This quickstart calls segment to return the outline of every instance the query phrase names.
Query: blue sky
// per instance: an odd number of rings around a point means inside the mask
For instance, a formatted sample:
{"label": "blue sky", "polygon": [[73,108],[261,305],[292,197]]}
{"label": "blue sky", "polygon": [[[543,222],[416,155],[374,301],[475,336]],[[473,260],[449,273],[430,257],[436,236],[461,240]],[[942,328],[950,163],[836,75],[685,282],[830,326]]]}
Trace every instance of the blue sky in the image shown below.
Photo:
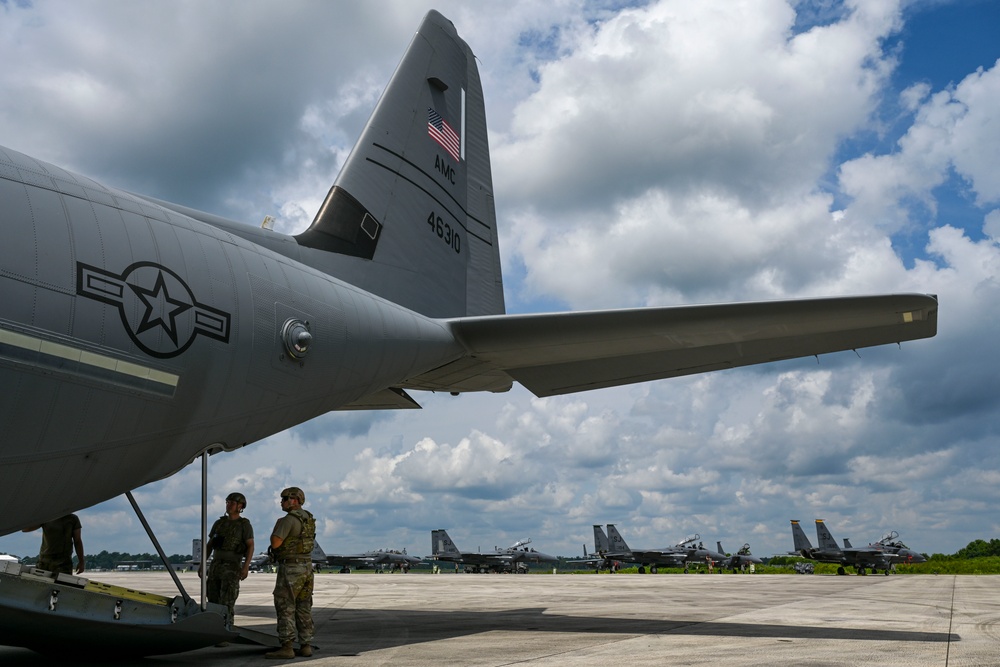
{"label": "blue sky", "polygon": [[[415,396],[425,409],[404,414],[335,414],[211,460],[212,513],[231,489],[246,493],[257,532],[264,534],[278,516],[277,492],[289,484],[302,486],[322,523],[320,542],[331,553],[386,547],[426,553],[431,528],[446,528],[462,548],[508,544],[527,536],[545,553],[577,554],[596,523],[617,523],[631,544],[662,546],[692,533],[767,555],[792,548],[787,519],[825,518],[834,534],[862,544],[894,529],[918,551],[948,553],[1000,531],[994,509],[1000,498],[996,317],[988,306],[1000,298],[1000,127],[1000,9],[995,2],[788,2],[781,0],[616,3],[575,0],[466,3],[450,0],[437,3],[477,54],[485,90],[509,312],[660,305],[907,291],[941,295],[940,334],[932,340],[847,354],[542,400],[517,387],[505,395]],[[427,7],[411,1],[367,3],[0,3],[0,60],[21,65],[0,70],[0,143],[107,183],[254,224],[272,214],[284,232],[307,226]],[[186,552],[198,532],[199,470],[191,468],[136,493],[168,552]],[[87,550],[146,551],[150,546],[123,498],[80,511]],[[35,553],[39,535],[0,536],[0,552]]]}

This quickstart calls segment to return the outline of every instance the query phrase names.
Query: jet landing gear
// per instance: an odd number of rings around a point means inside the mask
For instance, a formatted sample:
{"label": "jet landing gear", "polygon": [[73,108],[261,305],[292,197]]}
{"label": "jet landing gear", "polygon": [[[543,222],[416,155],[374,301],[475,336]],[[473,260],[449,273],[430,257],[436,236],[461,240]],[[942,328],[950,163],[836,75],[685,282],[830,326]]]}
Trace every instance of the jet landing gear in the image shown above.
{"label": "jet landing gear", "polygon": [[844,567],[843,566],[839,566],[837,570],[837,574],[841,576],[846,575],[846,571]]}

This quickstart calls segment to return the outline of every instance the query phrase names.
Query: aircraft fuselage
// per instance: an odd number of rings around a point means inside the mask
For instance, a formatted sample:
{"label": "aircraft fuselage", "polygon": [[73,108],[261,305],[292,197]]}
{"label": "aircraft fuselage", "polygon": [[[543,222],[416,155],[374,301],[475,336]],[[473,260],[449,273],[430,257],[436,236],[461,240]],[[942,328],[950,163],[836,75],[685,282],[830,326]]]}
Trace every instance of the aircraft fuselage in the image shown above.
{"label": "aircraft fuselage", "polygon": [[[4,443],[0,456],[0,496],[9,508],[28,493],[35,499],[0,518],[1,535],[104,500],[177,471],[206,448],[233,449],[261,439],[460,357],[462,351],[445,325],[356,288],[227,231],[142,198],[118,191],[8,150],[0,149],[0,199],[4,207],[4,241],[0,245],[0,383],[6,395],[0,406]],[[33,494],[38,479],[61,493]],[[277,245],[295,241],[272,232]]]}

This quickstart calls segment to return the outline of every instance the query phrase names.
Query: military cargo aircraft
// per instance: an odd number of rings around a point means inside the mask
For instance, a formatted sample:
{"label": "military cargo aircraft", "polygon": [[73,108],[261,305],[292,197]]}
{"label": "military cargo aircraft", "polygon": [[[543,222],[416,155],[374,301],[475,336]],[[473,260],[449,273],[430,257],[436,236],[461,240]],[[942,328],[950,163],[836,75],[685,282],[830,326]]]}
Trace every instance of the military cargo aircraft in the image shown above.
{"label": "military cargo aircraft", "polygon": [[611,550],[606,557],[639,564],[638,573],[644,574],[648,565],[650,573],[656,573],[659,567],[683,567],[686,573],[692,563],[719,563],[727,557],[723,553],[715,552],[705,548],[697,534],[681,541],[674,546],[657,549],[633,549],[628,546],[614,524],[606,524]]}
{"label": "military cargo aircraft", "polygon": [[491,573],[524,573],[528,571],[528,564],[557,563],[559,558],[545,554],[526,547],[531,541],[530,539],[520,540],[509,547],[502,549],[496,546],[492,552],[461,552],[444,528],[431,531],[432,543],[432,559],[453,564],[465,566],[466,572]]}
{"label": "military cargo aircraft", "polygon": [[387,569],[393,572],[397,570],[406,573],[414,566],[420,563],[422,559],[407,554],[405,548],[401,551],[380,549],[357,554],[326,554],[326,564],[341,567],[340,573],[351,573],[351,568],[360,569],[370,568],[382,573]]}
{"label": "military cargo aircraft", "polygon": [[[0,408],[0,505],[14,510],[0,513],[0,536],[92,505],[171,475],[199,456],[237,449],[333,410],[417,409],[410,392],[503,392],[516,381],[538,396],[550,396],[935,336],[939,303],[932,295],[900,294],[542,314],[505,315],[484,98],[474,54],[447,18],[431,10],[422,22],[341,172],[306,231],[291,236],[106,185],[10,149],[0,147],[0,196],[5,234],[0,247],[0,382],[7,394]],[[50,646],[55,632],[90,613],[82,602],[73,612],[68,602],[36,619],[19,607],[0,643]],[[125,631],[105,641],[148,656],[192,646],[177,639],[129,641]],[[155,608],[149,618],[172,617]],[[203,631],[198,642],[218,641]]]}
{"label": "military cargo aircraft", "polygon": [[882,570],[885,575],[889,575],[895,565],[901,563],[917,563],[926,561],[923,556],[899,543],[900,546],[890,546],[877,542],[864,547],[851,547],[849,540],[845,540],[845,546],[840,548],[822,519],[816,519],[818,547],[813,548],[797,520],[791,520],[795,552],[803,557],[820,562],[834,563],[838,565],[837,574],[842,575],[846,574],[846,567],[854,567],[858,575],[866,575],[869,570],[875,572]]}

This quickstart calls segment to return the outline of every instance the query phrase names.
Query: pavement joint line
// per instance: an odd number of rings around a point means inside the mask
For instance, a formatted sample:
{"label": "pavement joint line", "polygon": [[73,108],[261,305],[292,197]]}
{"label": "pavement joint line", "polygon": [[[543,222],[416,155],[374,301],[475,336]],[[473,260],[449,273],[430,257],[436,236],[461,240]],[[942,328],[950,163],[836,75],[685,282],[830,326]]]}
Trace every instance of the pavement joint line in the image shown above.
{"label": "pavement joint line", "polygon": [[952,640],[955,609],[955,598],[957,587],[957,576],[953,576],[951,601],[949,617],[948,640],[946,644],[945,659],[945,667],[948,667],[950,659],[950,655]]}

